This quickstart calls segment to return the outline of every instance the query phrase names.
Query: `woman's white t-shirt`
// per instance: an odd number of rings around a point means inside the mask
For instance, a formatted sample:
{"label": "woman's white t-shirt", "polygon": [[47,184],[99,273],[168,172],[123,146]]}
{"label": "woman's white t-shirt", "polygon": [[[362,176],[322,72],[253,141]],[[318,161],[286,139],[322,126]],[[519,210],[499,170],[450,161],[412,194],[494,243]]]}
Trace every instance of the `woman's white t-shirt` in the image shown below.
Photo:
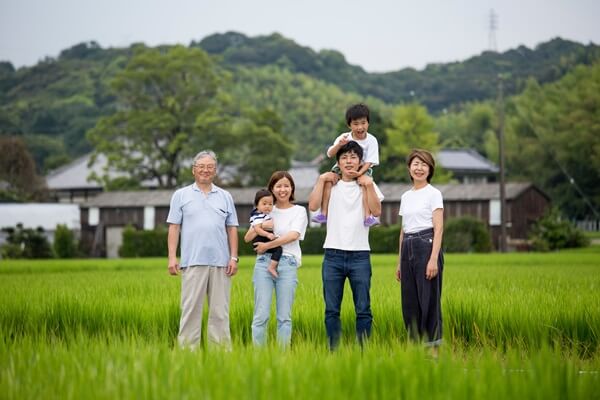
{"label": "woman's white t-shirt", "polygon": [[413,233],[428,229],[433,227],[433,211],[437,209],[443,209],[443,198],[441,192],[429,184],[418,190],[413,189],[407,191],[401,196],[401,200],[399,213],[402,217],[402,228],[405,233]]}
{"label": "woman's white t-shirt", "polygon": [[291,231],[297,232],[300,234],[299,239],[292,241],[281,246],[284,254],[294,256],[299,266],[301,265],[301,257],[302,255],[299,241],[303,240],[308,222],[306,209],[304,207],[297,205],[293,205],[292,207],[284,209],[280,209],[274,206],[270,215],[273,219],[274,229],[273,231],[274,235],[279,237],[284,235]]}

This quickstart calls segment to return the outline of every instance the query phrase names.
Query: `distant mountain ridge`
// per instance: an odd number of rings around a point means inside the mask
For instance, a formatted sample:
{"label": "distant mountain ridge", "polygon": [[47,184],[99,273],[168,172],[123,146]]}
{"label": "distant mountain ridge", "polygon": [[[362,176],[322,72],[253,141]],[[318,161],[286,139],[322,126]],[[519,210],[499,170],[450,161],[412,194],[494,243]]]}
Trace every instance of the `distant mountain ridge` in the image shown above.
{"label": "distant mountain ridge", "polygon": [[[393,104],[416,101],[425,105],[432,114],[459,107],[462,102],[495,99],[498,73],[506,74],[505,91],[507,95],[519,93],[530,76],[542,83],[556,81],[579,64],[591,64],[600,59],[600,48],[594,44],[585,45],[557,38],[530,49],[523,46],[503,53],[486,52],[461,62],[428,65],[421,71],[410,68],[384,73],[369,73],[359,66],[349,64],[342,53],[334,50],[315,51],[277,33],[266,36],[248,37],[239,32],[209,35],[198,42],[192,42],[189,47],[200,47],[218,59],[222,66],[233,72],[234,84],[232,94],[258,108],[273,108],[284,120],[283,134],[296,144],[296,158],[306,160],[316,157],[338,132],[345,107],[353,102],[366,100],[380,115]],[[0,62],[0,135],[22,135],[41,170],[52,169],[91,150],[90,145],[85,138],[85,132],[94,126],[99,117],[112,114],[117,106],[110,88],[111,79],[124,68],[140,43],[124,48],[102,48],[96,41],[80,43],[62,51],[56,59],[48,58],[31,67],[14,68],[10,62]],[[374,132],[382,127],[372,124]],[[172,46],[159,46],[164,50]]]}
{"label": "distant mountain ridge", "polygon": [[501,53],[487,51],[461,62],[430,64],[420,71],[410,68],[384,73],[368,73],[362,68],[348,63],[342,53],[334,50],[323,50],[316,52],[308,47],[301,46],[277,33],[266,36],[248,37],[238,32],[229,32],[222,34],[214,34],[206,37],[199,42],[192,42],[190,46],[202,48],[210,54],[221,56],[225,65],[240,65],[252,67],[274,64],[335,84],[344,90],[378,98],[388,103],[398,103],[417,100],[434,113],[458,103],[482,100],[495,97],[498,73],[509,76],[505,89],[507,94],[519,93],[530,76],[542,83],[555,81],[579,64],[589,65],[600,58],[600,47],[592,43],[587,45],[556,38],[530,49],[524,46]]}

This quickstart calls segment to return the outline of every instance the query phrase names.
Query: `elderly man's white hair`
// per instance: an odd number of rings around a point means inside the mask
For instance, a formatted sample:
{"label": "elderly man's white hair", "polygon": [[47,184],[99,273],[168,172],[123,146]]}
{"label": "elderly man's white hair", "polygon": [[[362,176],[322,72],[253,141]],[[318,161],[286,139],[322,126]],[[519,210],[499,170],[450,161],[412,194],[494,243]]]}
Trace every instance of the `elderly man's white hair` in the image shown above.
{"label": "elderly man's white hair", "polygon": [[216,154],[211,150],[203,150],[196,154],[196,155],[193,160],[193,164],[195,165],[198,160],[205,157],[211,157],[215,162],[216,163],[218,162]]}

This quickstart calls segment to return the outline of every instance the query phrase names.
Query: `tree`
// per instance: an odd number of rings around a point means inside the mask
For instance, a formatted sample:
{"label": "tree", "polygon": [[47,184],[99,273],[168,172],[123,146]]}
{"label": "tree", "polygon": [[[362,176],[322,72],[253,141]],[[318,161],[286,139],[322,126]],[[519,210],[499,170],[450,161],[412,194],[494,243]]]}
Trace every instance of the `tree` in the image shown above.
{"label": "tree", "polygon": [[236,164],[237,168],[236,181],[242,185],[266,185],[273,171],[289,169],[293,146],[284,137],[281,133],[283,123],[276,113],[270,110],[263,110],[259,112],[252,112],[247,119],[241,120],[233,130],[240,143],[245,142],[244,146],[235,147],[234,153],[237,158]]}
{"label": "tree", "polygon": [[118,111],[110,116],[101,118],[93,129],[88,132],[88,138],[95,147],[92,163],[100,152],[107,156],[108,161],[104,176],[96,178],[110,185],[109,169],[126,173],[134,181],[155,180],[161,188],[171,188],[189,180],[190,159],[199,149],[210,148],[217,151],[220,144],[227,142],[225,124],[226,120],[221,114],[226,97],[221,94],[221,86],[227,79],[227,75],[219,69],[208,55],[200,49],[188,49],[182,46],[176,46],[165,51],[140,47],[125,69],[114,78],[112,87],[118,103]]}
{"label": "tree", "polygon": [[9,136],[0,136],[0,178],[0,182],[3,183],[4,188],[0,190],[0,198],[6,200],[21,201],[42,200],[45,196],[45,183],[43,179],[37,175],[36,170],[35,163],[25,144],[21,138]]}
{"label": "tree", "polygon": [[[438,139],[438,134],[434,130],[434,123],[424,106],[414,103],[396,107],[385,131],[385,144],[380,150],[380,162],[386,167],[377,169],[376,181],[401,182],[409,180],[405,162],[408,155],[415,148],[425,149],[435,154],[441,148]],[[438,182],[448,181],[450,175],[437,165],[434,178]]]}
{"label": "tree", "polygon": [[570,218],[598,218],[600,210],[600,116],[598,112],[600,101],[600,63],[590,67],[579,67],[556,83],[541,86],[533,80],[529,82],[526,91],[514,100],[512,126],[516,136],[512,151],[507,153],[507,164],[512,166],[512,174],[530,179],[548,193],[555,204]]}

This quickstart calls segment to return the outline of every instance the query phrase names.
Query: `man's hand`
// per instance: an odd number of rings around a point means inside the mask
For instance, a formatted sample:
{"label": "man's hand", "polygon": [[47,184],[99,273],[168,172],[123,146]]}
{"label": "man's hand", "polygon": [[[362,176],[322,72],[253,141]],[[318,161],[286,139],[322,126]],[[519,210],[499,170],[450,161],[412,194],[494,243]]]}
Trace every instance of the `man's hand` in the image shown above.
{"label": "man's hand", "polygon": [[174,276],[178,275],[178,274],[180,270],[179,264],[176,258],[172,258],[174,259],[169,259],[168,266],[168,270],[169,274]]}
{"label": "man's hand", "polygon": [[397,267],[397,268],[395,272],[395,276],[397,281],[400,282],[401,280],[401,272],[400,263]]}
{"label": "man's hand", "polygon": [[332,182],[330,183],[335,184],[337,183],[339,179],[339,175],[335,173],[330,171],[331,172],[327,172],[320,175],[320,179],[324,182]]}
{"label": "man's hand", "polygon": [[272,240],[276,239],[276,237],[273,233],[269,233],[266,237],[270,240]]}
{"label": "man's hand", "polygon": [[227,267],[226,268],[226,275],[230,276],[230,277],[235,275],[237,273],[238,269],[238,262],[232,259],[230,259]]}

